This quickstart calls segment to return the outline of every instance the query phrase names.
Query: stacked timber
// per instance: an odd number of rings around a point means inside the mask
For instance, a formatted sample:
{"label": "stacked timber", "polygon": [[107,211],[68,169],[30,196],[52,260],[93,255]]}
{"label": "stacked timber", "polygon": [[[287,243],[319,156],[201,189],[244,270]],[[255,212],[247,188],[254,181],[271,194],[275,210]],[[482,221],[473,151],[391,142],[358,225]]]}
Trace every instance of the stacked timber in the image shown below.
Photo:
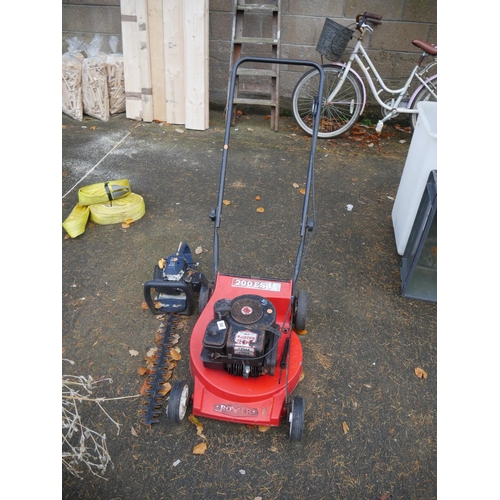
{"label": "stacked timber", "polygon": [[208,80],[208,28],[208,0],[120,0],[124,64],[126,116],[131,119],[149,122],[155,120],[175,124],[181,124],[190,129],[203,130],[208,128],[209,91]]}

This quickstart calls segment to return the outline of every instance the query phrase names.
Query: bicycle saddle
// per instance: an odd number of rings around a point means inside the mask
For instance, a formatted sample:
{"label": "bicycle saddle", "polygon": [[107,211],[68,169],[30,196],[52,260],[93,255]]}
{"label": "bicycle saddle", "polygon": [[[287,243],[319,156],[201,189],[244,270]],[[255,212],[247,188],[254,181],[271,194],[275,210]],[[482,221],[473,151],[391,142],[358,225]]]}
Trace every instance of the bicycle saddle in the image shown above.
{"label": "bicycle saddle", "polygon": [[417,47],[423,50],[429,54],[434,56],[437,55],[437,45],[427,42],[421,40],[415,39],[416,40],[412,40],[412,44]]}

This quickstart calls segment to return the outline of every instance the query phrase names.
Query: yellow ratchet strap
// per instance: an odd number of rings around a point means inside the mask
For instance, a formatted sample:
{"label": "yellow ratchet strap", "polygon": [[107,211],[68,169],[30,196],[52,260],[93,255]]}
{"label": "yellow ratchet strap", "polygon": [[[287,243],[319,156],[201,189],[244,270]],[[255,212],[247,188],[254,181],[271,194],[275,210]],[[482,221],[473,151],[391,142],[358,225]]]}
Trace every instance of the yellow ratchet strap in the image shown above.
{"label": "yellow ratchet strap", "polygon": [[145,213],[145,205],[142,197],[132,192],[128,179],[121,179],[94,184],[81,188],[78,193],[78,203],[67,218],[62,225],[70,237],[75,238],[84,232],[89,216],[93,222],[102,225],[121,223],[128,221],[135,221],[141,218]]}

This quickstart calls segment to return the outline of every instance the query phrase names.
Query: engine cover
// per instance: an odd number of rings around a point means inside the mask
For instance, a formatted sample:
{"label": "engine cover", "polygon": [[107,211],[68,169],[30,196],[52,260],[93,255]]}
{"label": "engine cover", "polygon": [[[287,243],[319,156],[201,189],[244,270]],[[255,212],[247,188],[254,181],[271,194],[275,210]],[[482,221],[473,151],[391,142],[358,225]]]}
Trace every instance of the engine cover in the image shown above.
{"label": "engine cover", "polygon": [[279,337],[279,331],[276,322],[276,311],[274,305],[267,299],[261,296],[248,294],[239,296],[232,300],[220,299],[214,304],[214,317],[207,326],[203,341],[202,357],[205,367],[216,369],[224,369],[235,375],[250,376],[259,376],[266,373],[273,375],[276,364],[276,347]]}

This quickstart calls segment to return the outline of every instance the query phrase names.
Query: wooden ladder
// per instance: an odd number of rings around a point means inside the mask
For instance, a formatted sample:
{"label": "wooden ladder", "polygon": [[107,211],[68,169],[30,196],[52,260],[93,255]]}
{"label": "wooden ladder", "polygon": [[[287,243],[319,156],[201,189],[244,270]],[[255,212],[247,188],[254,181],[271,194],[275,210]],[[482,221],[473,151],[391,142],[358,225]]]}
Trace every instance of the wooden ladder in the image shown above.
{"label": "wooden ladder", "polygon": [[[281,0],[270,0],[266,3],[245,3],[245,0],[233,0],[233,23],[230,62],[229,83],[231,78],[232,69],[235,62],[243,56],[260,56],[259,52],[270,49],[271,54],[261,54],[265,57],[280,58],[280,10]],[[226,111],[232,106],[232,125],[234,125],[237,104],[246,105],[271,106],[270,128],[278,131],[279,107],[279,64],[267,64],[265,68],[249,67],[238,67],[235,83],[233,103],[227,103]],[[263,38],[264,31],[270,31],[270,36]],[[247,17],[245,24],[245,13]]]}

